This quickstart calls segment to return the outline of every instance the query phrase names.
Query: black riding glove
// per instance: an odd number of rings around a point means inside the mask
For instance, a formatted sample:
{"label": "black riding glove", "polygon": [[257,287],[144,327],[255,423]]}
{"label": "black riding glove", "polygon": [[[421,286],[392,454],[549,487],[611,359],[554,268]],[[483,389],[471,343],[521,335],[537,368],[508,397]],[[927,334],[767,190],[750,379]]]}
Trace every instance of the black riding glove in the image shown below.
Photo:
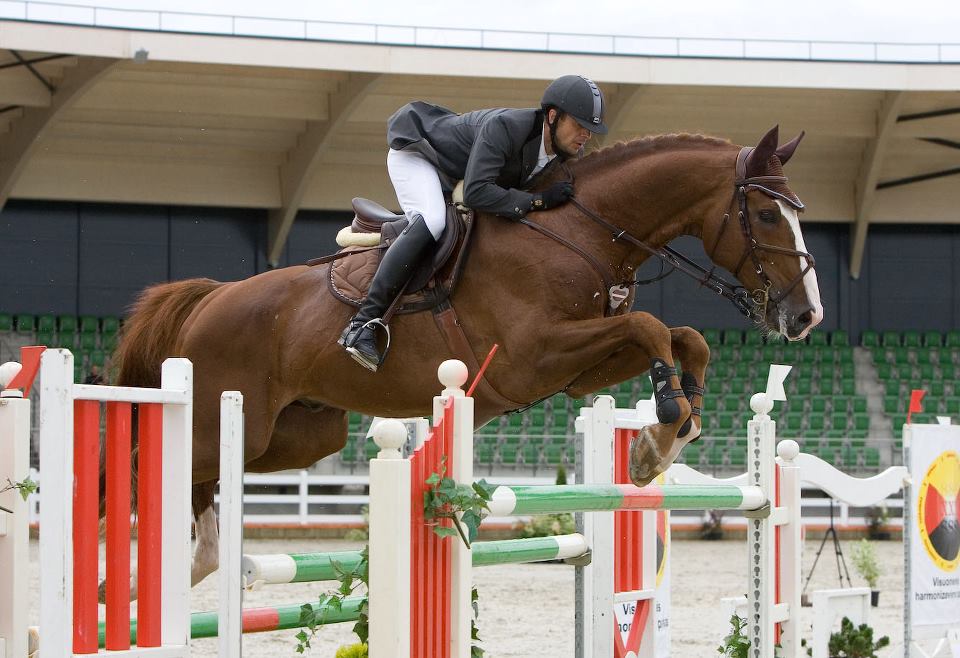
{"label": "black riding glove", "polygon": [[567,202],[574,194],[574,189],[572,183],[564,181],[555,183],[542,192],[534,194],[531,209],[533,211],[547,210],[561,205]]}

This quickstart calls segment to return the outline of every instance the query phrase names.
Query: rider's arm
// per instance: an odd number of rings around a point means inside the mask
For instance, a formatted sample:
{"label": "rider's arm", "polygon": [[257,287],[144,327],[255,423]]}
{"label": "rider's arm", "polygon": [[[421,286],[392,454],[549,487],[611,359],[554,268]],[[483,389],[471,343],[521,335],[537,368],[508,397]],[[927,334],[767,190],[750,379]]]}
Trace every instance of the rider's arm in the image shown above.
{"label": "rider's arm", "polygon": [[474,209],[493,213],[513,219],[520,219],[529,212],[534,198],[532,194],[518,189],[506,189],[497,185],[496,181],[508,157],[514,157],[513,139],[501,117],[495,117],[484,125],[472,147],[464,177],[464,203]]}

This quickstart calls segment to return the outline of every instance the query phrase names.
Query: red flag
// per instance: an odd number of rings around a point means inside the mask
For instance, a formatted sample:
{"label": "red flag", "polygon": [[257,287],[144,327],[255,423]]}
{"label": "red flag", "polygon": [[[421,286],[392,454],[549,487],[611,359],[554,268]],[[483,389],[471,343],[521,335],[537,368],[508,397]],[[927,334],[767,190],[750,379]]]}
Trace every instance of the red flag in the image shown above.
{"label": "red flag", "polygon": [[917,389],[911,391],[911,398],[908,413],[907,424],[911,424],[911,417],[913,412],[922,413],[922,400],[925,395],[926,391]]}
{"label": "red flag", "polygon": [[40,357],[47,347],[41,346],[27,346],[21,348],[21,358],[22,368],[20,371],[7,386],[8,389],[22,388],[24,397],[29,397],[30,391],[35,377],[40,367]]}

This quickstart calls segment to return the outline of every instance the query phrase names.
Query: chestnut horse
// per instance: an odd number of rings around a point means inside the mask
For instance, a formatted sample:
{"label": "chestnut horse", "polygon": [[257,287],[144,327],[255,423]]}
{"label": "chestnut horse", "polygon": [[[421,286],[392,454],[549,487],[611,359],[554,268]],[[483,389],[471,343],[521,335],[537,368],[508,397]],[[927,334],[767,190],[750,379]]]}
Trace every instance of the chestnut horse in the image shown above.
{"label": "chestnut horse", "polygon": [[[478,212],[470,251],[459,285],[450,297],[475,358],[482,360],[494,342],[501,346],[485,375],[489,386],[476,393],[476,422],[481,425],[504,413],[562,391],[579,398],[652,370],[659,423],[648,426],[630,446],[631,478],[642,486],[668,467],[683,446],[700,435],[699,409],[710,350],[699,333],[689,327],[669,328],[647,312],[630,312],[631,297],[617,313],[608,313],[608,282],[633,282],[638,266],[680,234],[701,237],[712,262],[729,270],[743,285],[739,297],[765,331],[800,340],[823,318],[812,258],[806,252],[796,212],[803,206],[787,186],[781,170],[802,136],[778,148],[776,127],[753,148],[742,148],[723,140],[686,134],[651,137],[615,145],[545,173],[537,189],[566,176],[575,178],[576,202],[529,216],[526,222],[546,231]],[[358,366],[336,341],[354,310],[334,298],[327,287],[328,267],[291,266],[227,284],[201,278],[157,285],[143,292],[128,319],[115,358],[119,385],[157,386],[162,359],[180,355],[193,361],[195,376],[193,475],[198,538],[192,581],[196,582],[216,568],[216,525],[212,507],[219,466],[218,428],[220,392],[239,389],[244,395],[246,470],[257,473],[305,467],[342,449],[347,438],[347,410],[387,417],[421,416],[430,413],[438,365],[447,358],[465,358],[449,350],[431,313],[400,314],[391,321],[393,349],[377,374]],[[733,288],[708,275],[702,279],[731,298]],[[577,245],[582,254],[545,234],[550,231]],[[674,359],[681,361],[684,373],[673,370]]]}

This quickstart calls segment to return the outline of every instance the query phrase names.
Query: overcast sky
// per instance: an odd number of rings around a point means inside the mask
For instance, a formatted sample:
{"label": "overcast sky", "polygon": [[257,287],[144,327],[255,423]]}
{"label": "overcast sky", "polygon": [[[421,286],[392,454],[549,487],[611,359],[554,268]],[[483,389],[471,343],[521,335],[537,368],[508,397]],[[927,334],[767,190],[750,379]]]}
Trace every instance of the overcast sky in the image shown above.
{"label": "overcast sky", "polygon": [[906,43],[960,43],[960,1],[956,0],[750,0],[525,0],[474,0],[470,2],[438,0],[48,0],[73,5],[310,20],[374,23],[410,26],[447,27],[638,36],[859,41]]}

